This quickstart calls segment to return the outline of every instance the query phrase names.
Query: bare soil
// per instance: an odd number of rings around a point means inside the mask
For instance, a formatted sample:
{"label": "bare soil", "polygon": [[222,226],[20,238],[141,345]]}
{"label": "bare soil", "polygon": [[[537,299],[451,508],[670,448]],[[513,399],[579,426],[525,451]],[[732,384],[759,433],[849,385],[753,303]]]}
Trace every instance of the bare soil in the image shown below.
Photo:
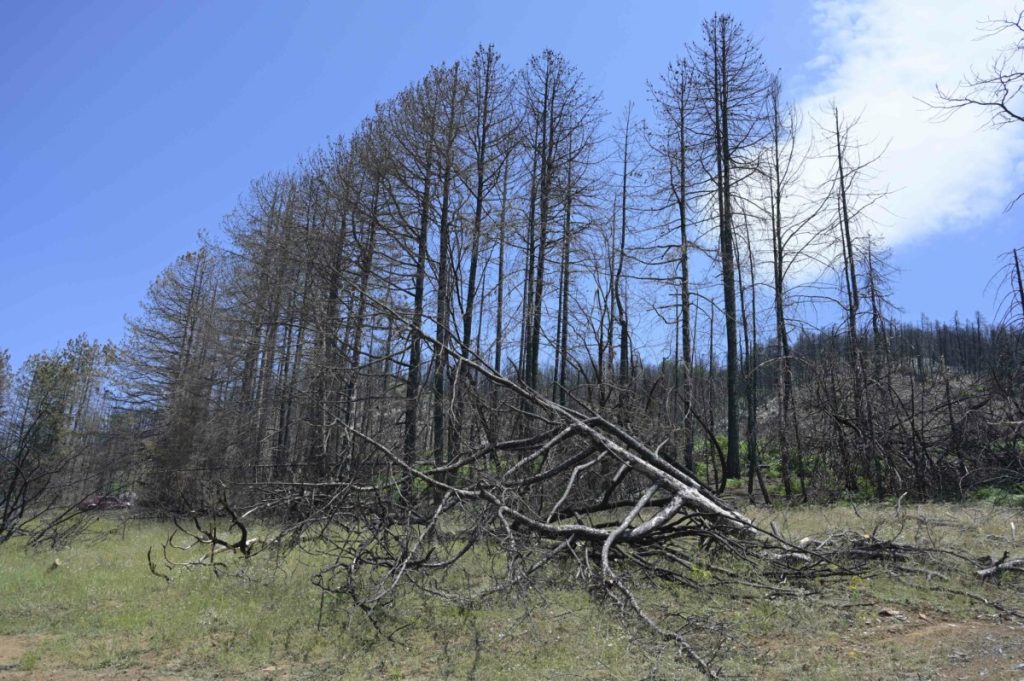
{"label": "bare soil", "polygon": [[857,626],[839,636],[824,632],[819,640],[798,639],[766,640],[758,642],[761,652],[757,656],[762,672],[757,678],[770,679],[878,679],[935,680],[990,679],[1024,681],[1024,627],[1007,623],[996,616],[983,615],[971,620],[938,620],[926,614],[883,608],[866,616],[862,613]]}
{"label": "bare soil", "polygon": [[[28,671],[23,670],[23,663],[27,655],[47,637],[38,635],[0,635],[0,680],[7,681],[145,681],[189,681],[189,677],[163,674],[146,669],[106,670],[91,671],[68,669],[35,669]],[[40,660],[40,666],[45,666],[44,662]]]}

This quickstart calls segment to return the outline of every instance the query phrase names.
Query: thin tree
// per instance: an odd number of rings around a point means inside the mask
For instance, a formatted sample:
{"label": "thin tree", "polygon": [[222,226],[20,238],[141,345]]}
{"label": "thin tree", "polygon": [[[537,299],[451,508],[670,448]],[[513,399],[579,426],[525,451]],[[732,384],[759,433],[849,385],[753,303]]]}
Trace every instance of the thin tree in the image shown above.
{"label": "thin tree", "polygon": [[711,158],[705,169],[713,184],[719,232],[719,248],[726,333],[726,351],[727,451],[725,479],[740,477],[739,406],[739,378],[740,366],[737,324],[736,260],[734,215],[737,168],[744,160],[744,155],[760,145],[763,135],[765,76],[760,50],[733,17],[717,14],[703,23],[703,45],[694,48],[702,102],[706,119],[706,135]]}

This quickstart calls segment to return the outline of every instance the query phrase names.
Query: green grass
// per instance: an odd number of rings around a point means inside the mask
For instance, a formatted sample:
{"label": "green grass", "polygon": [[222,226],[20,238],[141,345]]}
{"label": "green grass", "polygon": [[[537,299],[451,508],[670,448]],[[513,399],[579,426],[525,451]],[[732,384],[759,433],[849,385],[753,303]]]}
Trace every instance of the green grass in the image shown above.
{"label": "green grass", "polygon": [[[164,524],[132,524],[123,535],[113,527],[99,539],[83,542],[58,552],[27,552],[10,545],[0,550],[0,635],[37,635],[37,642],[19,664],[21,668],[124,669],[144,668],[205,678],[227,675],[256,678],[269,666],[294,678],[386,679],[469,678],[521,681],[550,673],[550,678],[605,679],[616,669],[648,669],[657,663],[651,652],[636,643],[607,611],[578,587],[548,588],[532,597],[500,601],[471,611],[409,591],[380,623],[393,640],[379,636],[370,623],[343,600],[328,600],[322,627],[317,627],[321,593],[309,581],[317,568],[296,551],[280,563],[267,551],[245,566],[245,577],[215,575],[207,569],[175,571],[169,583],[150,574],[145,549],[154,545],[156,556],[171,527]],[[56,556],[62,565],[53,569]]]}
{"label": "green grass", "polygon": [[1007,488],[1001,487],[984,487],[974,490],[970,495],[971,499],[977,501],[986,501],[999,506],[1008,506],[1024,508],[1024,486],[1016,485]]}
{"label": "green grass", "polygon": [[[281,559],[268,550],[248,563],[232,559],[229,574],[219,578],[208,570],[176,570],[170,583],[151,575],[145,550],[162,545],[170,529],[165,524],[137,523],[124,528],[106,520],[97,525],[98,535],[60,551],[26,551],[10,544],[0,548],[0,636],[30,636],[31,646],[15,660],[0,660],[0,669],[43,670],[147,670],[196,678],[391,679],[469,679],[521,681],[536,679],[695,679],[701,677],[666,644],[619,617],[614,606],[594,598],[559,565],[528,593],[495,598],[469,610],[407,588],[381,621],[384,637],[344,600],[328,598],[321,627],[317,627],[321,593],[309,582],[318,567],[310,556],[296,551]],[[938,586],[971,591],[1024,610],[1022,582],[1008,575],[1003,584],[982,584],[967,573],[934,583],[924,576],[895,578],[884,573],[835,579],[812,587],[804,598],[770,598],[744,585],[721,584],[702,566],[720,558],[699,555],[690,577],[705,586],[701,592],[637,579],[633,585],[649,612],[680,630],[707,651],[725,642],[717,662],[729,675],[781,679],[897,678],[908,669],[939,672],[950,664],[948,650],[937,647],[945,629],[922,635],[938,622],[967,628],[953,630],[968,652],[977,633],[977,659],[1001,660],[983,650],[987,637],[1024,660],[1021,631],[988,619],[996,612],[967,598],[929,589]],[[842,526],[922,545],[953,548],[975,555],[1024,554],[1024,524],[1019,509],[977,504],[905,506],[898,518],[891,504],[747,510],[764,524],[772,522],[794,540]],[[486,559],[472,557],[446,586],[482,583]],[[905,621],[880,618],[883,608],[905,613]],[[1014,545],[1010,522],[1022,530]],[[998,639],[1004,628],[1012,638]]]}

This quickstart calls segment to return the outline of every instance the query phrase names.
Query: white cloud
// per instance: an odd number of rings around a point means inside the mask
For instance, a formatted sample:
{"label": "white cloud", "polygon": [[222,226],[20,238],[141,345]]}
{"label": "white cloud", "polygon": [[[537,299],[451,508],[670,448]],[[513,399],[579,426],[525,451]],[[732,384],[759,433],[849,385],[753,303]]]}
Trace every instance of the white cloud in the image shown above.
{"label": "white cloud", "polygon": [[874,228],[891,246],[941,229],[981,227],[1024,188],[1020,167],[1024,159],[1024,125],[1011,125],[998,130],[988,129],[978,112],[963,110],[942,123],[934,121],[935,113],[919,100],[933,100],[935,84],[951,88],[973,67],[984,70],[997,50],[1006,43],[1006,36],[980,40],[979,21],[1001,17],[1013,8],[1003,0],[830,0],[815,4],[820,42],[819,53],[807,67],[818,72],[817,85],[798,105],[809,116],[822,121],[824,109],[832,99],[849,118],[862,115],[857,137],[879,151],[888,143],[888,148],[876,166],[878,180],[893,192],[873,214]]}

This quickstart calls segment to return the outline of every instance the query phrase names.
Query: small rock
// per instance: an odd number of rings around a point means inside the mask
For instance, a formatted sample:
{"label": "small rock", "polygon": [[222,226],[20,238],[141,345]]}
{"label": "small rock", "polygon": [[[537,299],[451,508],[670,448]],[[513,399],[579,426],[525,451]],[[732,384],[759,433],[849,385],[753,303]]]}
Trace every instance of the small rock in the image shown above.
{"label": "small rock", "polygon": [[878,614],[883,617],[892,617],[899,620],[903,621],[907,619],[905,615],[900,611],[892,609],[882,609]]}

